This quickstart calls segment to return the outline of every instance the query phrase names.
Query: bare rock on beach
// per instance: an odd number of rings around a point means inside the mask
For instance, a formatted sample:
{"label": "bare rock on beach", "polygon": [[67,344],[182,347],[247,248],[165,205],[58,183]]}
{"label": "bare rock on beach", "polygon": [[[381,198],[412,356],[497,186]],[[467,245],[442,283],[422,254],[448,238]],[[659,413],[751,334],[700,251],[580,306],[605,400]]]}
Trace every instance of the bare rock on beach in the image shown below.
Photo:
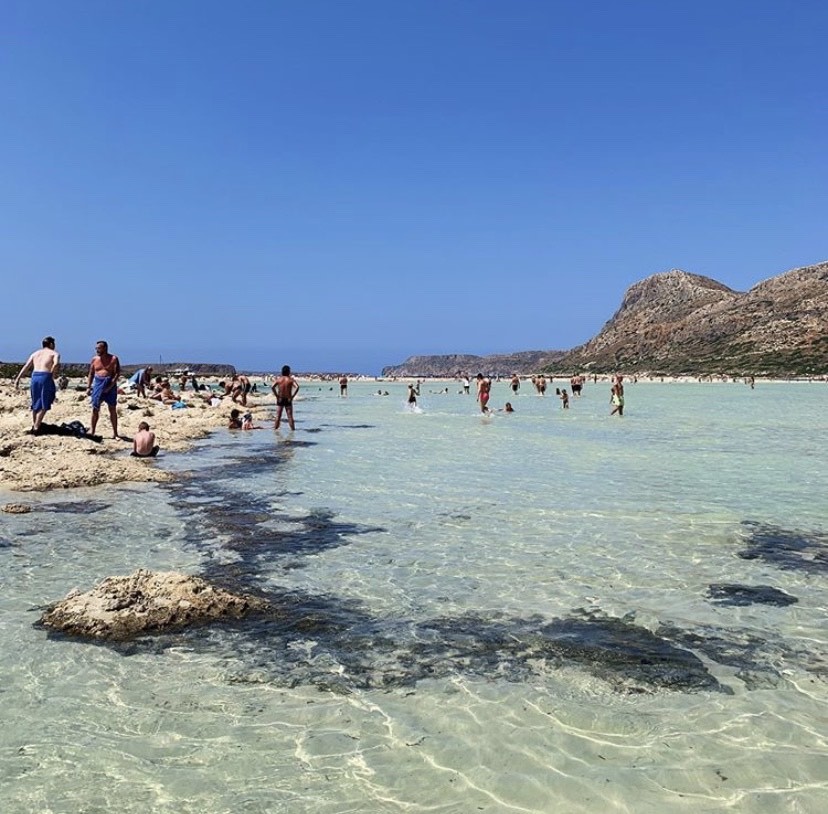
{"label": "bare rock on beach", "polygon": [[63,599],[48,607],[39,621],[46,628],[71,635],[101,640],[124,641],[143,634],[165,632],[189,626],[238,619],[271,609],[269,603],[256,597],[231,593],[197,577],[174,572],[156,572],[140,569],[131,575],[109,577],[87,592],[72,591]]}

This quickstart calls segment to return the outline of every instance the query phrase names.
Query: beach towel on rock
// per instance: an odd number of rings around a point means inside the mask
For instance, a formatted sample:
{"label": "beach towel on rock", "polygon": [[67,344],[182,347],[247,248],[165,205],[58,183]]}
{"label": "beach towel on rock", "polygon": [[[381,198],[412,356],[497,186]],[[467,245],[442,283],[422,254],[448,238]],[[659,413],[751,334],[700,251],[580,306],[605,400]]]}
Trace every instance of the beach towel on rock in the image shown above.
{"label": "beach towel on rock", "polygon": [[113,406],[117,403],[117,388],[109,385],[113,382],[111,377],[102,377],[94,376],[91,397],[92,407],[98,410],[103,402]]}
{"label": "beach towel on rock", "polygon": [[38,411],[42,410],[47,411],[51,408],[56,396],[56,386],[51,372],[40,371],[32,373],[30,389],[32,407],[32,411]]}

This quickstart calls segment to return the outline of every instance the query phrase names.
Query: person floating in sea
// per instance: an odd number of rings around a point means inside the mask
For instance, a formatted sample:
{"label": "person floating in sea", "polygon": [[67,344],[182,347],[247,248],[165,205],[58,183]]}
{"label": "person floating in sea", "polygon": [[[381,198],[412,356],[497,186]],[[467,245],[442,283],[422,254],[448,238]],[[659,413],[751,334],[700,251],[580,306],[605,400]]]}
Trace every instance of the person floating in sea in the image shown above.
{"label": "person floating in sea", "polygon": [[51,407],[56,397],[56,387],[54,377],[60,363],[60,355],[55,349],[56,343],[54,337],[48,336],[42,340],[42,348],[32,353],[19,372],[15,380],[15,389],[18,388],[21,377],[31,368],[30,394],[31,398],[32,423],[31,434],[38,434],[45,415]]}
{"label": "person floating in sea", "polygon": [[348,383],[348,377],[344,375],[339,378],[340,397],[347,397]]}
{"label": "person floating in sea", "polygon": [[477,373],[477,400],[480,405],[481,411],[484,414],[489,412],[488,403],[490,396],[491,384],[491,380],[483,375],[482,373]]}
{"label": "person floating in sea", "polygon": [[284,365],[281,370],[281,374],[274,382],[271,388],[277,402],[277,410],[274,428],[279,429],[283,410],[285,411],[290,429],[295,431],[295,425],[293,411],[293,401],[300,388],[299,384],[292,374],[289,365]]}
{"label": "person floating in sea", "polygon": [[154,433],[151,431],[148,423],[144,421],[139,423],[138,430],[133,438],[133,450],[131,454],[134,457],[148,458],[149,457],[156,457],[160,448],[155,442],[156,438]]}
{"label": "person floating in sea", "polygon": [[96,344],[96,356],[91,360],[87,382],[87,394],[91,396],[92,410],[90,435],[95,435],[95,431],[99,417],[100,407],[103,402],[107,404],[113,431],[113,438],[118,439],[117,390],[117,382],[120,376],[121,368],[118,357],[109,353],[107,341],[99,340]]}

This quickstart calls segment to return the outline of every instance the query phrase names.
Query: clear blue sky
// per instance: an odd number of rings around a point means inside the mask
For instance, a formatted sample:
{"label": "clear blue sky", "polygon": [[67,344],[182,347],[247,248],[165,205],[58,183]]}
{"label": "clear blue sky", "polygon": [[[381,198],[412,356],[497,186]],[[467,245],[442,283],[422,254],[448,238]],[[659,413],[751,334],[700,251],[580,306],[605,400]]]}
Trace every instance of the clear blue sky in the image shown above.
{"label": "clear blue sky", "polygon": [[3,278],[0,359],[22,361],[46,333],[55,335],[65,360],[87,360],[102,337],[124,361],[222,361],[253,369],[377,371],[412,354],[565,349],[590,339],[616,310],[629,284],[674,267],[712,277],[738,290],[828,255],[827,64],[828,6],[825,2],[552,0],[318,0],[222,2],[207,0],[5,0],[0,7],[0,262]]}

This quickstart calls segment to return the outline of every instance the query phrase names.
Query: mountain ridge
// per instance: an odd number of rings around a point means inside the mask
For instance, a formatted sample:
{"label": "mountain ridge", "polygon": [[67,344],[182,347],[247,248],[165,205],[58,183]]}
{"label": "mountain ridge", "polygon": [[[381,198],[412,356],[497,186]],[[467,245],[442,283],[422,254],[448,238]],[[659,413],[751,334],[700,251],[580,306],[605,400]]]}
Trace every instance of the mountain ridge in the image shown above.
{"label": "mountain ridge", "polygon": [[[757,283],[746,292],[739,292],[712,278],[677,269],[651,275],[629,286],[617,311],[592,339],[567,351],[531,351],[485,356],[458,355],[438,356],[411,356],[404,363],[383,368],[383,376],[447,376],[480,371],[493,375],[529,374],[534,373],[570,374],[579,371],[606,373],[618,371],[700,374],[777,375],[824,375],[828,370],[828,260],[816,264],[795,268]],[[470,364],[456,364],[460,360],[469,360]]]}

